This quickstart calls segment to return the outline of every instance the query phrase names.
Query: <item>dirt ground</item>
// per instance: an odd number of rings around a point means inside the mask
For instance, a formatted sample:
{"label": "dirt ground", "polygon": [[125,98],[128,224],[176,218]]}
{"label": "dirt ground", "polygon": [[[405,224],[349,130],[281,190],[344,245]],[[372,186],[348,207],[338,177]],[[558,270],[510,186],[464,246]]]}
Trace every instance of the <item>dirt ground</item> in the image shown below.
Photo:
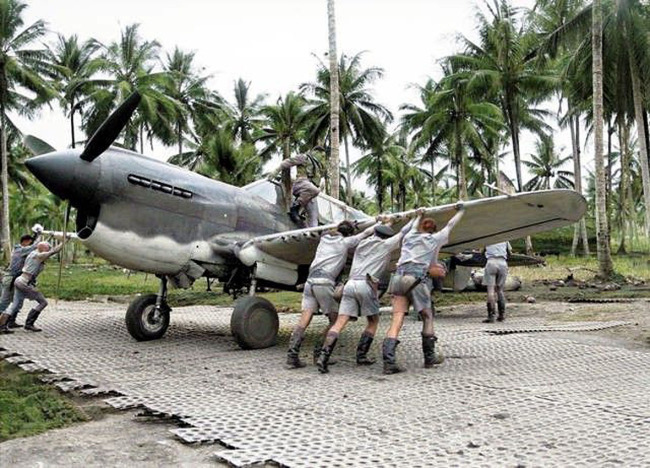
{"label": "dirt ground", "polygon": [[114,410],[99,400],[78,397],[76,402],[93,420],[65,428],[52,430],[36,436],[6,441],[0,444],[0,466],[11,467],[86,467],[123,466],[154,467],[173,466],[188,467],[229,466],[217,461],[213,454],[220,446],[210,445],[188,445],[180,443],[168,430],[177,426],[171,422],[140,415],[136,412]]}
{"label": "dirt ground", "polygon": [[[12,440],[0,443],[0,465],[16,467],[85,466],[193,466],[228,466],[217,461],[213,454],[221,446],[211,445],[183,445],[168,430],[176,426],[171,422],[139,415],[135,412],[118,412],[109,408],[99,399],[76,397],[77,402],[93,420],[29,438]],[[587,303],[539,302],[532,304],[517,302],[508,305],[508,316],[545,316],[549,323],[573,321],[625,321],[629,325],[593,332],[569,333],[559,332],[544,334],[550,336],[558,333],[580,340],[585,343],[650,351],[650,300],[641,299],[634,302],[614,303]],[[484,317],[485,306],[483,302],[442,307],[437,312],[442,316],[456,316],[478,321]]]}

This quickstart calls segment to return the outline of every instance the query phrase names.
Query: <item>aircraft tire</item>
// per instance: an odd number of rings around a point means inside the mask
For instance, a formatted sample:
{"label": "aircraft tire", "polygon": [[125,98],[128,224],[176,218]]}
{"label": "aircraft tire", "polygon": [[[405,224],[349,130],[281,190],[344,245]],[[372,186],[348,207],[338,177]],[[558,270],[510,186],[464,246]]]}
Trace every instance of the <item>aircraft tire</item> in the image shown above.
{"label": "aircraft tire", "polygon": [[138,297],[130,303],[126,313],[125,320],[127,329],[130,335],[138,341],[148,341],[161,338],[166,332],[170,321],[170,307],[165,303],[162,305],[159,317],[154,316],[156,300],[157,298],[156,294],[149,294]]}
{"label": "aircraft tire", "polygon": [[236,303],[234,309],[231,319],[231,331],[238,345],[243,349],[259,349],[273,346],[276,342],[279,325],[279,319],[275,308],[272,303],[265,299],[253,296],[248,296],[239,299]]}

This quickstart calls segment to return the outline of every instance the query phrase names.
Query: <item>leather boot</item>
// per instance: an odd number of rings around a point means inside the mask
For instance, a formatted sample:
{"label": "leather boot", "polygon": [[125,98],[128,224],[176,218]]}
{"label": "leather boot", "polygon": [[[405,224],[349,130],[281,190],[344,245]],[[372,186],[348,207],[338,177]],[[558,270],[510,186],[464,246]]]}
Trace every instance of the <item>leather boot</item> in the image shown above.
{"label": "leather boot", "polygon": [[332,335],[328,334],[317,361],[317,368],[320,373],[329,373],[329,368],[328,370],[329,359],[335,347],[338,337],[337,333]]}
{"label": "leather boot", "polygon": [[383,374],[393,374],[401,372],[405,370],[396,364],[396,348],[399,343],[398,339],[392,338],[385,338],[382,344],[383,366]]}
{"label": "leather boot", "polygon": [[16,322],[15,318],[14,317],[10,317],[6,325],[7,325],[7,327],[11,329],[14,328],[19,328],[23,327],[23,325]]}
{"label": "leather boot", "polygon": [[3,314],[0,314],[0,333],[9,334],[14,333],[13,331],[9,329],[8,324],[8,323],[10,319],[10,315],[5,313],[1,313]]}
{"label": "leather boot", "polygon": [[431,368],[435,365],[440,364],[444,361],[444,355],[435,352],[435,344],[438,338],[434,335],[426,335],[422,334],[422,347],[424,358],[424,368]]}
{"label": "leather boot", "polygon": [[299,358],[299,354],[302,342],[304,338],[304,328],[297,327],[293,332],[290,338],[289,348],[287,352],[287,368],[292,369],[305,367],[305,365]]}
{"label": "leather boot", "polygon": [[487,303],[487,310],[488,314],[486,319],[483,320],[483,323],[494,323],[495,321],[495,316],[494,307],[492,303]]}
{"label": "leather boot", "polygon": [[369,333],[363,332],[361,336],[357,346],[356,355],[356,361],[357,365],[370,365],[375,364],[376,360],[372,358],[368,358],[367,354],[375,337]]}
{"label": "leather boot", "polygon": [[24,328],[26,330],[34,332],[39,332],[43,330],[35,326],[34,323],[35,323],[39,316],[41,312],[34,309],[32,309],[28,314]]}
{"label": "leather boot", "polygon": [[497,321],[501,322],[505,320],[505,312],[506,304],[504,300],[499,300],[497,306],[498,304],[498,312]]}
{"label": "leather boot", "polygon": [[300,204],[299,204],[295,202],[290,206],[289,216],[292,221],[297,224],[302,224],[303,220],[300,215]]}

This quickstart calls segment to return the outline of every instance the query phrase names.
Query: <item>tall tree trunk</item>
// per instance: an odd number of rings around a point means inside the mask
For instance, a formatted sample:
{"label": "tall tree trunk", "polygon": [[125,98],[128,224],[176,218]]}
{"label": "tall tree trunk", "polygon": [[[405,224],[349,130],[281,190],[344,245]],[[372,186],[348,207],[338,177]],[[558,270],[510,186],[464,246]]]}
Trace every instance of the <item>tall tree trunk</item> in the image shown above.
{"label": "tall tree trunk", "polygon": [[74,149],[76,145],[75,142],[75,132],[74,119],[75,105],[74,100],[74,96],[71,96],[70,109],[70,117],[71,139],[71,147]]}
{"label": "tall tree trunk", "polygon": [[640,155],[639,159],[641,167],[643,189],[645,208],[645,228],[646,234],[650,234],[650,173],[648,161],[648,153],[646,129],[643,116],[643,105],[642,101],[643,97],[638,68],[630,53],[630,69],[632,82],[635,119],[638,135],[638,141],[640,148]]}
{"label": "tall tree trunk", "polygon": [[377,173],[377,198],[379,213],[383,213],[383,204],[384,192],[382,172],[382,163],[381,156],[378,160],[377,167],[378,168]]}
{"label": "tall tree trunk", "polygon": [[[580,120],[578,116],[570,117],[570,125],[572,142],[574,169],[574,187],[576,191],[582,195],[581,155],[580,142]],[[571,255],[575,257],[580,238],[582,239],[584,255],[588,256],[590,253],[586,228],[586,222],[584,216],[575,226],[571,252]]]}
{"label": "tall tree trunk", "polygon": [[619,122],[619,131],[620,163],[621,169],[619,191],[620,213],[620,232],[621,240],[616,254],[626,254],[626,248],[627,224],[629,217],[629,213],[627,199],[627,192],[629,172],[629,163],[630,165],[628,142],[629,130],[622,117]]}
{"label": "tall tree trunk", "polygon": [[353,187],[352,180],[351,169],[349,157],[348,135],[346,133],[344,139],[346,162],[347,194],[346,200],[347,206],[352,206],[353,196],[352,191],[352,185]]}
{"label": "tall tree trunk", "polygon": [[177,123],[177,128],[178,148],[178,154],[181,155],[183,151],[182,150],[182,132],[181,123],[179,120]]}
{"label": "tall tree trunk", "polygon": [[596,214],[597,236],[597,252],[599,264],[599,275],[603,278],[610,278],[613,272],[613,266],[611,257],[609,232],[606,205],[606,187],[603,152],[603,75],[602,52],[602,0],[593,0],[592,27],[593,98],[595,163],[596,181]]}
{"label": "tall tree trunk", "polygon": [[5,93],[0,92],[0,118],[1,122],[0,135],[0,162],[1,166],[0,175],[0,182],[2,186],[2,199],[0,239],[0,243],[3,250],[3,261],[8,262],[11,255],[10,226],[9,201],[8,172],[8,156],[7,149],[6,126],[4,99]]}
{"label": "tall tree trunk", "polygon": [[434,207],[436,203],[436,193],[435,188],[436,182],[435,177],[434,158],[432,154],[430,163],[431,165],[431,203]]}
{"label": "tall tree trunk", "polygon": [[507,103],[506,115],[510,132],[512,142],[516,173],[517,183],[517,188],[518,192],[522,192],[523,188],[523,185],[521,169],[521,161],[519,139],[518,119],[516,114],[515,105],[508,100]]}
{"label": "tall tree trunk", "polygon": [[[291,205],[292,201],[292,187],[291,180],[290,169],[284,169],[281,174],[281,181],[283,188],[285,205],[285,209],[288,211]],[[290,149],[290,143],[288,139],[283,142],[283,160],[290,158],[291,154]]]}
{"label": "tall tree trunk", "polygon": [[458,166],[458,196],[459,200],[467,201],[468,198],[465,163],[464,150],[461,141],[460,133],[457,128],[455,138],[455,147],[456,159]]}
{"label": "tall tree trunk", "polygon": [[335,11],[335,0],[327,0],[328,14],[328,28],[329,50],[330,74],[330,150],[331,196],[337,199],[339,198],[340,185],[339,168],[340,164],[339,151],[339,117],[340,109],[339,88],[338,65],[336,42]]}

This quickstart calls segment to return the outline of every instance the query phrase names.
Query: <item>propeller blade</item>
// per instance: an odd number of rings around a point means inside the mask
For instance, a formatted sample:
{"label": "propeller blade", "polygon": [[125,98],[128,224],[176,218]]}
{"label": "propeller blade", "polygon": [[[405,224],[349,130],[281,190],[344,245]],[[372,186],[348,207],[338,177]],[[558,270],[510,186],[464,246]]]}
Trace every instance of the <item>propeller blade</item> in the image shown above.
{"label": "propeller blade", "polygon": [[[60,287],[61,283],[62,271],[64,261],[65,245],[59,254],[59,264],[57,281],[56,290],[56,304],[58,307],[58,300],[60,296]],[[68,201],[66,208],[63,229],[63,238],[62,242],[66,242],[67,229],[70,216],[71,209],[71,205]]]}
{"label": "propeller blade", "polygon": [[114,141],[125,126],[141,100],[141,95],[136,91],[127,98],[101,125],[88,141],[80,157],[83,160],[91,162],[103,153]]}
{"label": "propeller blade", "polygon": [[26,135],[23,141],[24,145],[36,156],[49,153],[57,151],[57,150],[46,142],[32,135]]}

